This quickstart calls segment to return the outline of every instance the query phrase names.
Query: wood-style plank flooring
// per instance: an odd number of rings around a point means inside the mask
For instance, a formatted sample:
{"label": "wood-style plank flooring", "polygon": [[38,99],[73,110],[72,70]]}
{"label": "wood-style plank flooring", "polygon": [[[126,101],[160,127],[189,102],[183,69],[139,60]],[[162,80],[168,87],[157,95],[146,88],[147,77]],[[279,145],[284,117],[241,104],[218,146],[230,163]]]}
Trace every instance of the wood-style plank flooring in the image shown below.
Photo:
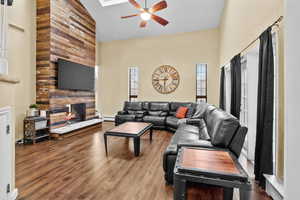
{"label": "wood-style plank flooring", "polygon": [[[138,158],[133,156],[133,145],[131,140],[125,138],[111,137],[108,138],[108,157],[105,156],[103,137],[104,131],[113,127],[113,123],[103,123],[102,129],[97,131],[89,131],[86,133],[77,135],[57,141],[46,141],[38,143],[34,145],[17,145],[16,150],[16,186],[19,191],[19,200],[169,200],[173,199],[173,187],[165,185],[163,169],[162,168],[162,155],[172,136],[171,132],[154,130],[153,141],[150,145],[149,139],[149,135],[145,134],[141,139],[141,154]],[[215,188],[201,188],[193,187],[188,190],[188,200],[208,200],[212,199],[217,200],[222,199],[222,190]],[[269,200],[264,193],[254,185],[253,195],[252,199]]]}

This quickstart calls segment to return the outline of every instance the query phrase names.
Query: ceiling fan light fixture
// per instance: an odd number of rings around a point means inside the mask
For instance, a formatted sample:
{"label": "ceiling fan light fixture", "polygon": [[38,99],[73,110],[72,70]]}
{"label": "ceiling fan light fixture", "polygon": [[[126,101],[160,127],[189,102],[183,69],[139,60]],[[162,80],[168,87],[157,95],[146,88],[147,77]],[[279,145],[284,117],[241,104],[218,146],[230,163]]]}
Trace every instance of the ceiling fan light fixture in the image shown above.
{"label": "ceiling fan light fixture", "polygon": [[142,19],[142,20],[147,21],[151,19],[151,14],[147,12],[144,12],[140,14],[140,15]]}

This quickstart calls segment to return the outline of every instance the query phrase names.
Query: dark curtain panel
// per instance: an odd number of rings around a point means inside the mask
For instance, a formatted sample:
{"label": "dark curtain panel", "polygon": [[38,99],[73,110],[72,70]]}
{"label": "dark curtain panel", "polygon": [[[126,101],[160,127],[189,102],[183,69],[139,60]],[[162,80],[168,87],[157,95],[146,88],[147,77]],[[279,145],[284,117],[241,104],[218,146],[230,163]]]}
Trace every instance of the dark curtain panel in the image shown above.
{"label": "dark curtain panel", "polygon": [[225,67],[222,67],[221,70],[220,85],[220,98],[219,107],[224,110],[226,109],[226,98],[225,93],[226,95],[225,85],[226,87],[225,82]]}
{"label": "dark curtain panel", "polygon": [[231,114],[239,119],[240,115],[241,99],[241,59],[240,54],[237,54],[231,61]]}
{"label": "dark curtain panel", "polygon": [[265,187],[265,179],[263,174],[273,174],[273,149],[272,145],[273,141],[273,119],[274,91],[274,62],[272,41],[271,28],[268,28],[265,32],[261,34],[260,39],[259,61],[258,88],[257,113],[257,126],[255,156],[255,177],[259,182],[260,186]]}

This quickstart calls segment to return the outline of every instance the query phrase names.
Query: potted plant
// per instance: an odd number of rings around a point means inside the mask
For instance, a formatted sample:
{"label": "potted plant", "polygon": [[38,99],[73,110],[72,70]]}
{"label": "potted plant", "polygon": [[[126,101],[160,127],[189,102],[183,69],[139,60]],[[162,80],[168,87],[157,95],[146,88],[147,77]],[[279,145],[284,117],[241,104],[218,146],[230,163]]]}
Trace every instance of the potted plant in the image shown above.
{"label": "potted plant", "polygon": [[27,116],[32,117],[39,115],[38,114],[38,105],[36,104],[31,104],[29,107],[29,109],[27,115]]}

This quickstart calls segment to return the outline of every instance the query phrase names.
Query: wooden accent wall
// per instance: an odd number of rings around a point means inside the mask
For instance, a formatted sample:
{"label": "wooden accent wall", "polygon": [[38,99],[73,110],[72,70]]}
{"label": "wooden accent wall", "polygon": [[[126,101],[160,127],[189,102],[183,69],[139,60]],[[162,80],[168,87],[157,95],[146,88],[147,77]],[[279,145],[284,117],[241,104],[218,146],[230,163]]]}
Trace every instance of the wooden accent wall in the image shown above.
{"label": "wooden accent wall", "polygon": [[[92,67],[95,67],[96,35],[96,26],[95,22],[81,3],[77,0],[37,0],[37,73],[36,77],[37,81],[37,93],[36,102],[41,108],[41,109],[54,110],[65,107],[65,104],[86,103],[86,117],[91,118],[95,116],[95,92],[90,92],[63,90],[57,89],[57,67],[56,63],[58,58],[60,58]],[[51,124],[59,124],[59,121],[53,116],[50,121]]]}

